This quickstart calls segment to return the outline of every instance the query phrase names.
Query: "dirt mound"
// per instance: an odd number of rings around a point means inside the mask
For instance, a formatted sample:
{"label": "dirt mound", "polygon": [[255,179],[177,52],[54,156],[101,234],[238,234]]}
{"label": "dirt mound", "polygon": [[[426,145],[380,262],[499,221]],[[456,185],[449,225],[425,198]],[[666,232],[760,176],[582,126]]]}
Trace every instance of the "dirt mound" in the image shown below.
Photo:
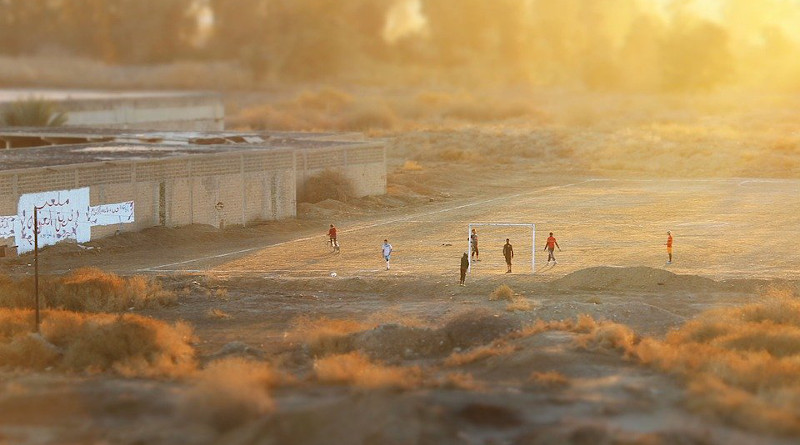
{"label": "dirt mound", "polygon": [[345,353],[353,351],[359,351],[367,354],[370,358],[384,360],[396,360],[441,357],[449,354],[453,351],[486,344],[512,331],[521,329],[521,322],[516,318],[506,315],[496,315],[487,310],[477,310],[457,314],[438,329],[405,326],[393,323],[380,325],[372,329],[356,332],[343,336],[327,336],[322,343],[318,342],[312,350],[317,353]]}
{"label": "dirt mound", "polygon": [[512,331],[521,329],[522,325],[519,319],[505,314],[494,314],[487,310],[475,310],[459,314],[450,319],[440,331],[444,334],[454,348],[464,348],[487,343]]}
{"label": "dirt mound", "polygon": [[555,285],[566,288],[592,290],[642,290],[653,291],[666,289],[673,290],[720,290],[730,287],[710,279],[693,275],[678,275],[665,270],[647,267],[616,267],[602,266],[579,270],[554,281]]}
{"label": "dirt mound", "polygon": [[356,334],[353,340],[353,346],[357,349],[363,351],[373,358],[385,360],[410,359],[420,357],[428,357],[444,355],[450,352],[452,344],[442,331],[423,328],[408,327],[396,324],[388,324],[379,326],[374,329]]}

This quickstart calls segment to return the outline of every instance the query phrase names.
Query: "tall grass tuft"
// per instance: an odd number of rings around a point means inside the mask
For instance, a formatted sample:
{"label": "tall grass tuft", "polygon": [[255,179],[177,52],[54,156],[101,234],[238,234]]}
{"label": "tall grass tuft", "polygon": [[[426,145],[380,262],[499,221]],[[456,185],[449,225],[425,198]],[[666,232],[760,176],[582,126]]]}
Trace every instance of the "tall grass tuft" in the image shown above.
{"label": "tall grass tuft", "polygon": [[[82,312],[117,312],[133,308],[138,309],[167,306],[175,304],[178,296],[173,292],[163,289],[161,285],[151,277],[138,276],[124,277],[95,268],[79,268],[62,277],[47,277],[40,279],[40,294],[47,307]],[[6,276],[0,276],[0,307],[15,308],[33,308],[34,300],[34,290],[33,279],[29,277],[17,281]]]}
{"label": "tall grass tuft", "polygon": [[31,334],[33,323],[33,310],[0,309],[0,366],[39,370],[47,367],[76,372],[112,372],[129,377],[179,377],[189,375],[196,369],[194,350],[190,343],[193,339],[192,328],[183,323],[172,324],[132,314],[117,315],[107,314],[83,314],[66,311],[43,311],[40,334]]}
{"label": "tall grass tuft", "polygon": [[0,119],[0,123],[7,126],[26,127],[51,127],[62,126],[67,122],[68,118],[67,114],[58,110],[57,106],[53,103],[45,100],[37,99],[27,99],[17,101],[9,105],[2,113],[2,119]]}

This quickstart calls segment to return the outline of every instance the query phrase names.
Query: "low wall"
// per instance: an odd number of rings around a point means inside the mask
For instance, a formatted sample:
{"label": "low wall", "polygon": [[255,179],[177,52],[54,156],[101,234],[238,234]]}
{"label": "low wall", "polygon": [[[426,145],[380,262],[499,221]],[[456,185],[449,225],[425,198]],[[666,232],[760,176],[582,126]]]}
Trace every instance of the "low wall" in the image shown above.
{"label": "low wall", "polygon": [[302,194],[306,181],[311,177],[327,169],[341,172],[352,182],[356,196],[360,197],[374,195],[381,195],[386,193],[386,159],[385,144],[366,144],[353,147],[335,147],[322,149],[302,150],[297,152],[297,191]]}
{"label": "low wall", "polygon": [[[292,217],[296,215],[295,156],[292,150],[270,150],[197,155],[164,161],[131,161],[9,171],[0,173],[0,244],[19,245],[20,253],[31,249],[19,243],[21,234],[32,227],[31,211],[21,207],[21,203],[31,202],[43,208],[39,225],[52,226],[54,233],[46,236],[42,245],[52,244],[66,238],[83,242],[119,232],[136,231],[159,225],[176,226],[192,224],[227,225]],[[99,221],[86,218],[91,209],[108,212]],[[123,212],[129,208],[130,215],[111,212]]]}

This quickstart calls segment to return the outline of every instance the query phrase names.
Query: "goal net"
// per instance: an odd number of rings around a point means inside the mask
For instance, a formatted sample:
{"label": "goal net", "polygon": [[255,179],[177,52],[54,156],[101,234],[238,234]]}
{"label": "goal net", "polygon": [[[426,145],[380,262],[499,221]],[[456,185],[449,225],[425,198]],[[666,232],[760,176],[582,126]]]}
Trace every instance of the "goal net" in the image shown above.
{"label": "goal net", "polygon": [[[513,247],[514,257],[512,261],[514,271],[523,271],[530,270],[530,273],[535,273],[536,232],[534,223],[469,223],[468,228],[468,240],[467,251],[470,255],[470,266],[468,270],[471,274],[476,267],[482,270],[505,271],[506,263],[503,254],[503,248],[508,238]],[[473,255],[473,228],[478,240],[478,255]],[[480,258],[481,262],[476,262],[476,258]]]}

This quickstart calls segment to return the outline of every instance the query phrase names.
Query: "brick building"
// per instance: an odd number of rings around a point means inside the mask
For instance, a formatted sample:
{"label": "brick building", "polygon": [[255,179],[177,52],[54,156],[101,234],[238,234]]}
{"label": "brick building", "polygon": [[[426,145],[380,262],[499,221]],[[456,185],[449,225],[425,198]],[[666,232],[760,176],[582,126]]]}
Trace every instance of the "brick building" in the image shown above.
{"label": "brick building", "polygon": [[[384,194],[386,189],[385,149],[384,145],[321,134],[284,133],[152,133],[138,134],[114,132],[19,129],[0,131],[0,140],[25,140],[27,147],[0,150],[0,245],[16,245],[21,253],[32,249],[33,207],[39,208],[40,245],[46,245],[69,239],[84,242],[118,232],[133,231],[160,225],[173,227],[190,224],[226,225],[292,217],[296,214],[297,191],[304,178],[327,168],[337,170],[350,178],[358,195]],[[36,138],[49,145],[33,146]]]}

